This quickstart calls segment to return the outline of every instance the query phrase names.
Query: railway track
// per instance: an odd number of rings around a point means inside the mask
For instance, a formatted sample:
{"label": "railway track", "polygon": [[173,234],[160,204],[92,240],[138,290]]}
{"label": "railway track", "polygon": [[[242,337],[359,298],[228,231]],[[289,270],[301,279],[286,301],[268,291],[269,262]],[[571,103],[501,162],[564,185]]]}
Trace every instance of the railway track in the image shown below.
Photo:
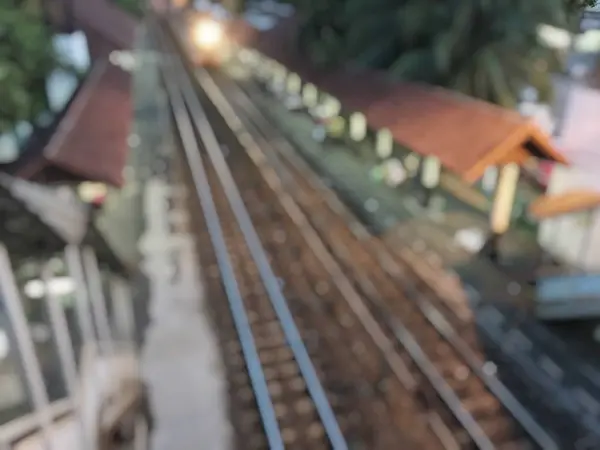
{"label": "railway track", "polygon": [[[281,289],[282,297],[287,301],[320,384],[348,448],[404,448],[418,445],[427,448],[471,448],[490,449],[561,448],[586,439],[585,430],[559,412],[550,412],[553,431],[551,435],[496,376],[496,367],[485,359],[474,323],[456,311],[456,303],[448,302],[415,271],[412,261],[390,255],[379,240],[370,236],[294,154],[293,150],[237,85],[228,80],[202,72],[198,75],[206,96],[201,95],[202,105],[190,94],[186,101],[194,117],[206,113],[215,127],[215,136],[244,204]],[[319,414],[298,415],[294,404],[303,404],[302,411],[314,413],[314,399],[308,389],[290,391],[278,368],[281,364],[299,387],[307,384],[293,352],[285,341],[285,332],[264,289],[265,280],[258,276],[246,238],[235,224],[236,214],[216,170],[206,170],[227,245],[232,253],[232,263],[249,316],[250,332],[255,334],[258,362],[263,368],[263,374],[286,448],[336,448]],[[248,365],[248,357],[240,353],[239,339],[231,324],[222,327],[233,331],[224,340],[244,396],[252,402],[255,397],[241,368]],[[223,276],[216,259],[203,261],[214,284]],[[251,423],[256,436],[260,435],[260,416],[249,409],[240,423]],[[228,319],[222,303],[216,317]],[[258,449],[265,442],[257,437]],[[428,435],[425,425],[435,433]],[[206,243],[206,233],[199,241]]]}
{"label": "railway track", "polygon": [[[541,356],[537,359],[524,355],[532,343],[527,337],[527,331],[518,329],[518,325],[504,336],[498,334],[497,325],[509,316],[503,316],[497,306],[490,304],[471,305],[462,287],[457,288],[456,277],[443,271],[439,259],[428,261],[424,255],[415,253],[410,247],[388,252],[385,242],[371,236],[365,227],[345,207],[326,184],[322,182],[274,128],[264,120],[260,111],[246,96],[247,83],[232,86],[232,80],[215,75],[214,80],[228,96],[231,103],[236,105],[236,111],[258,135],[256,140],[261,143],[260,148],[270,155],[270,164],[280,172],[280,178],[290,180],[299,204],[305,203],[305,210],[325,242],[338,247],[331,252],[353,264],[349,254],[356,260],[361,249],[349,253],[352,240],[372,256],[365,268],[379,265],[391,278],[399,278],[400,288],[404,288],[425,316],[462,355],[468,370],[474,371],[494,395],[500,396],[502,405],[523,424],[526,434],[534,433],[543,442],[543,434],[538,434],[532,416],[541,417],[541,422],[548,428],[561,448],[572,447],[580,449],[600,448],[599,418],[597,404],[591,397],[597,385],[592,373],[588,373],[584,363],[580,373],[577,368],[559,376],[565,379],[564,385],[556,380],[555,373],[563,371],[554,364],[553,357]],[[369,280],[363,280],[364,292],[375,292],[370,285],[376,275]],[[527,404],[527,409],[513,400],[510,391],[517,392],[520,401]],[[336,220],[343,231],[331,226]],[[514,346],[524,345],[523,351],[518,351]],[[560,347],[560,342],[553,341],[550,345]],[[350,233],[350,241],[340,236]],[[475,401],[485,403],[485,399],[480,397]],[[360,274],[369,272],[360,267]],[[320,204],[322,209],[314,208],[314,204]],[[487,327],[493,322],[493,330]],[[498,383],[500,377],[504,383]]]}
{"label": "railway track", "polygon": [[375,320],[361,302],[351,304],[346,297],[349,286],[331,277],[318,255],[308,246],[293,219],[258,170],[248,161],[240,160],[232,150],[242,148],[228,129],[211,129],[186,72],[163,34],[158,32],[161,48],[170,56],[164,70],[164,79],[189,169],[188,179],[198,194],[199,203],[190,206],[200,212],[193,217],[198,227],[198,244],[206,274],[208,295],[224,349],[232,391],[232,419],[238,435],[237,448],[316,448],[352,449],[445,448],[438,434],[444,431],[435,415],[425,410],[411,394],[414,382]]}
{"label": "railway track", "polygon": [[[390,337],[398,340],[402,345],[400,351],[407,366],[411,367],[414,378],[429,387],[419,390],[429,408],[439,399],[444,403],[447,421],[451,424],[459,447],[475,446],[479,448],[560,448],[557,443],[494,375],[494,367],[478,352],[477,337],[474,327],[457,330],[440,311],[439,299],[433,302],[417,283],[415,277],[390,256],[376,239],[368,237],[366,231],[356,234],[349,229],[347,216],[335,201],[326,201],[326,188],[315,180],[309,181],[306,170],[300,170],[301,162],[293,159],[293,153],[280,151],[287,145],[242,93],[222,79],[217,82],[222,89],[215,85],[207,87],[213,80],[206,73],[199,75],[205,90],[229,122],[230,129],[237,130],[240,141],[246,141],[246,152],[242,155],[254,155],[254,163],[258,166],[274,168],[285,182],[321,240],[343,268],[357,291],[370,301],[373,312],[383,318]],[[251,140],[237,121],[236,116],[241,118],[250,132]],[[235,116],[227,111],[227,100],[236,106]],[[218,98],[221,92],[228,92],[228,99]],[[279,152],[272,151],[276,145]]]}

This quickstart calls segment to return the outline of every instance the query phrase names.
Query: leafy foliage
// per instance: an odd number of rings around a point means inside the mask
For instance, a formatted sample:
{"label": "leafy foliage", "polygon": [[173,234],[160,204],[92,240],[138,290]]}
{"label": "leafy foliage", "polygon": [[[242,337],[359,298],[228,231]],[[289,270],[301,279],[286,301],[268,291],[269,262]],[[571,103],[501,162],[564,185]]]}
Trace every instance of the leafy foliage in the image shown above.
{"label": "leafy foliage", "polygon": [[556,53],[540,44],[536,28],[541,24],[550,24],[565,28],[571,26],[583,7],[592,6],[595,0],[344,0],[291,0],[303,21],[297,42],[315,63],[327,66],[352,64],[386,71],[394,79],[425,82],[446,87],[508,107],[515,107],[522,88],[533,85],[547,98],[551,93],[549,72],[559,67],[560,61]]}
{"label": "leafy foliage", "polygon": [[0,0],[0,133],[9,132],[13,130],[17,123],[24,121],[32,122],[42,113],[48,109],[48,101],[46,93],[46,78],[54,69],[61,65],[52,46],[51,33],[45,24],[40,10],[21,5],[17,6],[11,0]]}
{"label": "leafy foliage", "polygon": [[142,2],[139,0],[112,0],[117,7],[121,8],[128,13],[136,17],[142,17],[144,12]]}
{"label": "leafy foliage", "polygon": [[234,14],[239,14],[245,10],[247,1],[243,0],[222,0],[222,5],[229,11]]}
{"label": "leafy foliage", "polygon": [[566,7],[571,11],[578,12],[586,8],[590,8],[595,6],[598,4],[598,0],[565,0]]}

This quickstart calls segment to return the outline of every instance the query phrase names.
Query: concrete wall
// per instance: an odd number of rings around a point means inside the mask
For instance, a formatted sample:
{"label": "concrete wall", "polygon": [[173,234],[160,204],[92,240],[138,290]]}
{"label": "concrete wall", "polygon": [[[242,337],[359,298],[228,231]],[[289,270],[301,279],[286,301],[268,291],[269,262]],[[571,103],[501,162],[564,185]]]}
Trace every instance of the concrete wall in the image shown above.
{"label": "concrete wall", "polygon": [[[563,93],[565,114],[560,133],[556,143],[565,153],[571,164],[570,167],[555,166],[551,173],[548,185],[548,194],[559,194],[574,190],[590,190],[600,192],[600,127],[597,122],[600,115],[600,91],[579,85],[572,85]],[[600,212],[595,212],[591,218],[586,218],[584,213],[545,220],[540,226],[539,239],[540,243],[557,258],[589,270],[600,271]]]}
{"label": "concrete wall", "polygon": [[[588,270],[596,271],[600,270],[600,209],[589,213],[579,213],[557,217],[545,220],[540,224],[539,239],[540,244],[558,259],[582,268]],[[600,178],[597,172],[587,171],[577,167],[556,167],[553,171],[548,188],[548,194],[559,194],[574,190],[585,189],[600,190]]]}

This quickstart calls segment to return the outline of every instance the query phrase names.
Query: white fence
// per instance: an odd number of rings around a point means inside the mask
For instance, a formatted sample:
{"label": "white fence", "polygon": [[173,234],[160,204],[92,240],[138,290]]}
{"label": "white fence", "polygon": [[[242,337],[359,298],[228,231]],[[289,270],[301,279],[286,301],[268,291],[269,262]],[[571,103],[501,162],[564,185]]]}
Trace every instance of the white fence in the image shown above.
{"label": "white fence", "polygon": [[[63,260],[67,268],[69,284],[60,292],[52,285],[56,275],[51,263],[41,264],[39,278],[33,281],[41,285],[43,289],[29,289],[29,296],[17,280],[6,248],[0,244],[0,307],[5,316],[9,350],[0,364],[8,367],[23,385],[22,408],[29,408],[29,413],[0,426],[0,449],[28,450],[33,449],[56,450],[100,450],[102,433],[108,416],[113,418],[130,405],[121,405],[125,399],[132,405],[141,396],[134,339],[135,333],[132,306],[127,282],[122,278],[101,271],[93,249],[68,245]],[[39,324],[33,323],[28,312],[32,294],[45,310],[47,335],[39,331]],[[52,401],[47,392],[57,389],[53,384],[63,383],[64,398]],[[60,373],[60,380],[47,376],[49,360]],[[64,305],[65,296],[73,299],[72,305]],[[51,343],[42,349],[39,344],[40,339]],[[68,321],[67,310],[72,311],[72,320]],[[45,354],[54,349],[55,357]],[[12,365],[5,364],[11,359]]]}

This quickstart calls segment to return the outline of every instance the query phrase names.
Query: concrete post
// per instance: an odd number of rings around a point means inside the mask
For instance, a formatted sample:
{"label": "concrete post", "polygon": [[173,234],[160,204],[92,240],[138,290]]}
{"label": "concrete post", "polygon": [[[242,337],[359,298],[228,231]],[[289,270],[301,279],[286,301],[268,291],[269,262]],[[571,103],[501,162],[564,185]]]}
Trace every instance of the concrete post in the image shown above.
{"label": "concrete post", "polygon": [[354,113],[350,116],[349,123],[349,136],[353,141],[358,142],[364,140],[367,134],[367,123],[365,115],[361,113]]}
{"label": "concrete post", "polygon": [[429,155],[423,162],[423,167],[421,173],[421,184],[424,189],[423,204],[424,207],[428,207],[431,202],[431,198],[434,190],[439,185],[441,172],[441,163],[439,159]]}
{"label": "concrete post", "polygon": [[315,108],[318,104],[318,91],[316,87],[312,84],[305,84],[302,89],[302,97],[305,108]]}
{"label": "concrete post", "polygon": [[95,253],[92,248],[88,247],[83,250],[83,263],[89,290],[92,310],[102,349],[110,351],[113,347],[111,333],[106,305],[106,301],[103,289],[101,274]]}
{"label": "concrete post", "polygon": [[382,159],[386,159],[392,155],[394,142],[392,134],[389,129],[382,129],[377,131],[376,136],[375,147],[377,156]]}
{"label": "concrete post", "polygon": [[302,82],[299,76],[294,73],[290,73],[287,78],[286,83],[286,87],[288,94],[295,95],[300,95],[302,87]]}

